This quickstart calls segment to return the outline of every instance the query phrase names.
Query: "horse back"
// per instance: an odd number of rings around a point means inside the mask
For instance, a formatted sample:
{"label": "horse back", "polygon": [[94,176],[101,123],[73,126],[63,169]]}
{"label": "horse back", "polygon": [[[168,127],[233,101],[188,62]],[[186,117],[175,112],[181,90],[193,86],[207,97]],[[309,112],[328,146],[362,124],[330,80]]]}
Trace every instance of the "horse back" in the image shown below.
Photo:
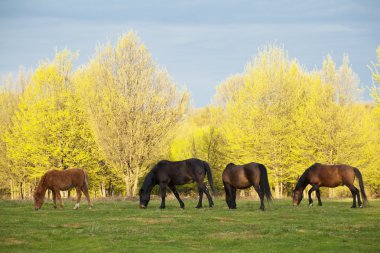
{"label": "horse back", "polygon": [[321,186],[332,187],[336,187],[342,185],[350,184],[354,181],[355,177],[355,173],[354,172],[353,167],[343,164],[336,165],[322,164],[318,164],[315,166],[310,168],[308,174],[309,180],[311,184],[315,184]]}
{"label": "horse back", "polygon": [[179,161],[169,161],[165,160],[158,162],[155,169],[155,173],[156,177],[159,182],[170,183],[177,185],[185,184],[189,183],[193,181],[203,181],[205,174],[205,170],[204,165],[202,160],[192,158],[187,160]]}
{"label": "horse back", "polygon": [[249,187],[260,182],[260,173],[259,164],[255,163],[248,163],[250,164],[241,165],[237,165],[231,164],[227,165],[227,166],[223,172],[222,176],[223,182],[227,183],[239,189],[244,189]]}
{"label": "horse back", "polygon": [[85,172],[81,169],[73,168],[74,169],[58,170],[52,170],[48,171],[45,175],[46,175],[45,181],[47,188],[52,189],[68,190],[74,187],[81,187],[87,184]]}

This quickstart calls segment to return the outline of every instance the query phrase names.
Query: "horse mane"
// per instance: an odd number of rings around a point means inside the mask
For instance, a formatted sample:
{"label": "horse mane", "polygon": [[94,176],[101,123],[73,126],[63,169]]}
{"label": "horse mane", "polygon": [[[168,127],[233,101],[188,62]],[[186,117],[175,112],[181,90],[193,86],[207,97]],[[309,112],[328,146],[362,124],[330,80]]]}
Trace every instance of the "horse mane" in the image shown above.
{"label": "horse mane", "polygon": [[41,178],[37,186],[35,191],[38,193],[42,193],[43,189],[46,179],[46,172]]}
{"label": "horse mane", "polygon": [[33,196],[35,196],[33,197],[40,199],[38,198],[44,197],[45,193],[46,193],[47,187],[45,186],[46,182],[45,184],[46,178],[46,172],[41,178],[36,188],[35,189]]}
{"label": "horse mane", "polygon": [[152,169],[146,176],[142,185],[141,190],[148,191],[149,191],[149,190],[152,186],[153,184],[154,186],[155,175],[154,173],[157,168],[157,165],[155,165]]}
{"label": "horse mane", "polygon": [[226,167],[226,168],[230,166],[234,166],[236,164],[232,163],[229,163]]}
{"label": "horse mane", "polygon": [[304,171],[304,172],[298,180],[298,181],[295,188],[296,189],[304,188],[307,184],[306,179],[310,168]]}

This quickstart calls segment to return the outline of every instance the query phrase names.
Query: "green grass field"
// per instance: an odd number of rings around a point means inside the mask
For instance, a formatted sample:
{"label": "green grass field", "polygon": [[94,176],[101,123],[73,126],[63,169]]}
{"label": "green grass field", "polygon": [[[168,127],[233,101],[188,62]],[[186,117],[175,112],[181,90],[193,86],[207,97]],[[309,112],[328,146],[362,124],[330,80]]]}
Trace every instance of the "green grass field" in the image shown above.
{"label": "green grass field", "polygon": [[204,208],[199,210],[195,208],[197,200],[185,199],[186,210],[180,210],[177,200],[168,200],[166,210],[159,210],[159,200],[152,200],[147,210],[140,210],[137,202],[123,200],[117,201],[95,201],[93,210],[89,210],[83,201],[79,210],[72,210],[75,202],[67,200],[65,209],[54,210],[51,202],[46,202],[41,211],[34,211],[31,201],[0,201],[0,252],[150,252],[202,252],[348,252],[380,252],[380,201],[370,200],[370,207],[361,209],[351,209],[351,200],[324,200],[324,207],[308,207],[306,201],[302,202],[300,207],[294,208],[290,205],[290,200],[273,201],[264,213],[258,210],[259,202],[249,200],[238,200],[236,210],[228,210],[223,199],[217,199],[214,209]]}

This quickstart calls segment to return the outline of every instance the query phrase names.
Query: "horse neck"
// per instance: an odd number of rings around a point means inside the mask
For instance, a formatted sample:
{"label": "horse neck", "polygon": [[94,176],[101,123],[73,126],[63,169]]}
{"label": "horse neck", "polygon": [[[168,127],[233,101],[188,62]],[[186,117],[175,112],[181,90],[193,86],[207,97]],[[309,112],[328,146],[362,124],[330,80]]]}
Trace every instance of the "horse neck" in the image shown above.
{"label": "horse neck", "polygon": [[44,185],[44,178],[42,178],[39,183],[36,189],[36,192],[41,193],[39,194],[44,195],[46,193],[47,187],[48,186]]}
{"label": "horse neck", "polygon": [[152,171],[147,175],[145,182],[144,180],[143,186],[142,186],[145,191],[150,194],[152,190],[156,183],[155,182],[155,176]]}
{"label": "horse neck", "polygon": [[309,181],[307,177],[307,171],[305,171],[302,175],[297,183],[296,188],[297,189],[299,189],[303,191],[309,183]]}

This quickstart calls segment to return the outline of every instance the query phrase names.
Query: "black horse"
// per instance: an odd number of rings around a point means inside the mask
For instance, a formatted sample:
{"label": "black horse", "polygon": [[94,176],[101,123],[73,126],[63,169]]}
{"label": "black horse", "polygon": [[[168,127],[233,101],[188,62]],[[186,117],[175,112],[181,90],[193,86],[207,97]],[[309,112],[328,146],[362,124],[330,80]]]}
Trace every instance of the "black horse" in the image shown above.
{"label": "black horse", "polygon": [[166,187],[169,187],[179,202],[181,208],[184,208],[184,203],[180,198],[175,186],[195,182],[198,184],[199,200],[197,208],[202,208],[202,203],[203,193],[205,193],[208,199],[210,208],[214,206],[213,201],[204,182],[205,175],[207,174],[208,181],[214,193],[215,192],[211,170],[207,162],[193,158],[188,160],[174,162],[165,160],[158,162],[147,175],[139,192],[140,198],[140,208],[146,208],[149,202],[151,192],[154,186],[158,184],[160,186],[162,199],[160,209],[166,208],[165,207]]}
{"label": "black horse", "polygon": [[348,187],[352,194],[353,199],[353,203],[352,208],[356,208],[356,196],[357,198],[359,207],[363,207],[360,197],[359,191],[354,185],[354,181],[356,176],[358,178],[359,182],[360,189],[363,200],[365,204],[367,201],[366,193],[365,193],[363,180],[360,172],[357,168],[346,165],[328,165],[317,163],[305,170],[305,171],[299,179],[293,191],[293,206],[299,205],[302,199],[303,195],[303,191],[309,183],[312,187],[308,192],[309,202],[309,206],[313,205],[313,201],[311,197],[312,192],[315,191],[318,199],[318,205],[322,207],[319,188],[324,187],[334,188],[338,186],[344,185]]}
{"label": "black horse", "polygon": [[223,172],[222,176],[226,197],[226,203],[230,209],[236,209],[236,189],[245,189],[253,186],[260,198],[261,203],[260,207],[261,211],[265,209],[264,204],[264,196],[266,197],[267,201],[271,201],[272,197],[268,180],[267,171],[264,165],[257,163],[251,163],[243,165],[236,165],[232,163],[228,164]]}

